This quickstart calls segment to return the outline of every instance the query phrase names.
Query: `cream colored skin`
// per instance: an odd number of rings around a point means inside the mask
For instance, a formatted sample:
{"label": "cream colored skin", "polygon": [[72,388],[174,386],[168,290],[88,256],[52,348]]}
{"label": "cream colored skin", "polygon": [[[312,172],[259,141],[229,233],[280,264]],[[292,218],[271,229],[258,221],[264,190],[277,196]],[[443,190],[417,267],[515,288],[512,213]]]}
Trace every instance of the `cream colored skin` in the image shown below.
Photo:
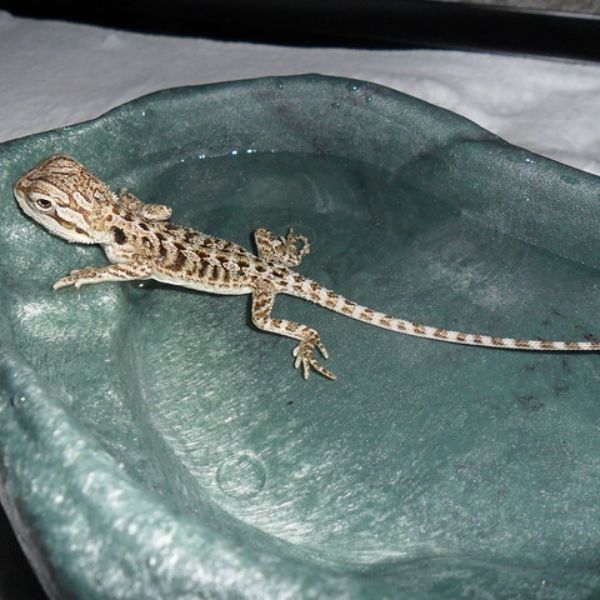
{"label": "cream colored skin", "polygon": [[298,343],[294,350],[295,364],[307,378],[311,369],[330,379],[336,376],[316,361],[315,350],[328,357],[317,330],[305,325],[270,316],[277,294],[286,294],[304,299],[354,319],[399,333],[446,342],[495,348],[549,351],[596,351],[600,349],[599,341],[548,341],[517,339],[460,332],[422,325],[387,315],[351,301],[292,270],[310,250],[308,239],[291,231],[284,238],[261,228],[254,233],[258,256],[235,243],[216,238],[170,222],[171,209],[163,205],[144,203],[124,188],[116,194],[81,164],[68,155],[55,155],[46,159],[22,176],[13,186],[16,200],[25,214],[54,234],[70,242],[102,245],[110,264],[75,270],[55,283],[54,289],[105,282],[153,279],[165,283],[216,294],[250,294],[252,299],[252,321],[259,329],[296,339]]}

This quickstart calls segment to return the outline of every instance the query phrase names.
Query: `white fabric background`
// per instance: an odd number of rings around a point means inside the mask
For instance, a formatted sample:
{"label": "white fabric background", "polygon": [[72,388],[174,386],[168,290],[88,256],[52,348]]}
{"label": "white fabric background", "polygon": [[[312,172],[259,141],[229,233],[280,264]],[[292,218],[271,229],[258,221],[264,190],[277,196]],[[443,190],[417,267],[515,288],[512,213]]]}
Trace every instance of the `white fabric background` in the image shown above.
{"label": "white fabric background", "polygon": [[434,51],[378,51],[317,48],[313,49],[217,42],[203,39],[150,36],[66,23],[16,18],[0,10],[0,142],[92,118],[119,104],[149,92],[170,87],[252,77],[313,72],[366,79],[395,88],[462,114],[513,143],[600,175],[600,65],[477,53]]}

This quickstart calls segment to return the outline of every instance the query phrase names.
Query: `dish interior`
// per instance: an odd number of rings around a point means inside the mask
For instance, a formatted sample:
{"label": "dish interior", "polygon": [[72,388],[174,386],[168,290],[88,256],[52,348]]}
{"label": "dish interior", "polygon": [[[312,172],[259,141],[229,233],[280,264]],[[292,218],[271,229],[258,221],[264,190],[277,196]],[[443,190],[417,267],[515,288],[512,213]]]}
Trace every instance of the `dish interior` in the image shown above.
{"label": "dish interior", "polygon": [[[151,282],[101,285],[51,292],[51,283],[72,269],[106,263],[100,248],[67,245],[20,215],[10,230],[12,251],[2,265],[4,280],[15,285],[9,306],[15,347],[47,381],[67,391],[69,408],[130,475],[189,519],[211,520],[215,529],[253,531],[254,538],[305,558],[363,568],[427,557],[473,557],[485,562],[541,566],[560,562],[566,555],[577,568],[596,563],[600,533],[596,473],[600,465],[600,406],[597,395],[599,357],[595,354],[540,353],[474,348],[418,339],[381,330],[296,299],[279,296],[273,314],[317,327],[331,356],[325,364],[339,376],[335,384],[313,373],[307,382],[293,369],[292,340],[259,332],[251,325],[248,297],[214,296]],[[600,335],[596,297],[600,281],[598,270],[497,230],[439,194],[410,167],[392,169],[378,163],[327,153],[254,150],[251,146],[210,158],[184,147],[180,153],[160,153],[98,175],[116,188],[124,184],[146,201],[172,205],[174,221],[252,248],[252,231],[261,226],[283,235],[291,227],[311,240],[311,251],[297,270],[357,302],[409,320],[450,329],[520,338],[581,340]]]}

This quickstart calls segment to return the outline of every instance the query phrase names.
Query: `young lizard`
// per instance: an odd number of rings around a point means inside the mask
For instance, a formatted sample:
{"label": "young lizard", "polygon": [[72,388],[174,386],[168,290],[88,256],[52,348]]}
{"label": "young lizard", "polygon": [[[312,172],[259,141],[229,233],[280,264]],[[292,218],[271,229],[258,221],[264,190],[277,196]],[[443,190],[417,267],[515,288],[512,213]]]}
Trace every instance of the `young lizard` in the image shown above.
{"label": "young lizard", "polygon": [[349,317],[378,327],[413,336],[454,343],[495,348],[548,351],[596,351],[600,349],[600,341],[539,341],[470,334],[417,324],[379,312],[353,302],[294,271],[310,248],[307,238],[290,230],[285,238],[260,228],[254,234],[258,257],[238,245],[170,222],[171,209],[165,205],[145,204],[124,188],[117,194],[71,156],[54,154],[21,177],[14,186],[15,196],[23,212],[51,232],[71,242],[101,244],[111,265],[73,270],[54,284],[54,289],[111,281],[153,280],[216,294],[250,294],[252,320],[257,328],[299,340],[294,352],[296,368],[302,367],[304,378],[308,377],[311,369],[332,380],[336,376],[320,364],[314,355],[317,348],[326,359],[328,355],[316,329],[292,321],[270,317],[277,294],[285,294],[303,299]]}

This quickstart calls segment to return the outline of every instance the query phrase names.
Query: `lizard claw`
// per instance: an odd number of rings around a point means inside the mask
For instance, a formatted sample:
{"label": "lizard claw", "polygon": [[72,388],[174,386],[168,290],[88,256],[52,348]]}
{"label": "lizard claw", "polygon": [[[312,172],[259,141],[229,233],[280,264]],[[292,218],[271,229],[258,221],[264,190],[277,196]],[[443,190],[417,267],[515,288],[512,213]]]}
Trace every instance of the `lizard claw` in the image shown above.
{"label": "lizard claw", "polygon": [[[304,256],[310,253],[310,244],[306,236],[296,234],[292,227],[290,228],[288,233],[284,241],[288,252],[297,255],[297,258],[300,259]],[[301,243],[300,249],[296,245],[297,241]]]}
{"label": "lizard claw", "polygon": [[63,277],[55,282],[52,287],[55,291],[61,288],[66,286],[71,285],[71,283],[65,281],[66,277]]}
{"label": "lizard claw", "polygon": [[70,286],[71,285],[75,285],[75,287],[80,287],[77,284],[76,279],[71,275],[60,278],[53,285],[53,290],[57,290],[61,288]]}
{"label": "lizard claw", "polygon": [[91,282],[89,276],[94,269],[76,269],[71,271],[68,275],[61,278],[53,284],[53,290],[55,290],[72,285],[76,288]]}
{"label": "lizard claw", "polygon": [[325,358],[328,358],[328,354],[323,344],[318,339],[310,339],[301,341],[294,349],[292,353],[295,358],[294,366],[298,369],[302,367],[304,379],[308,379],[311,368],[323,376],[331,380],[336,380],[336,375],[318,363],[314,355],[314,349],[317,348]]}
{"label": "lizard claw", "polygon": [[329,358],[329,354],[324,345],[323,345],[319,339],[315,341],[315,345],[319,350],[324,358],[327,359]]}

